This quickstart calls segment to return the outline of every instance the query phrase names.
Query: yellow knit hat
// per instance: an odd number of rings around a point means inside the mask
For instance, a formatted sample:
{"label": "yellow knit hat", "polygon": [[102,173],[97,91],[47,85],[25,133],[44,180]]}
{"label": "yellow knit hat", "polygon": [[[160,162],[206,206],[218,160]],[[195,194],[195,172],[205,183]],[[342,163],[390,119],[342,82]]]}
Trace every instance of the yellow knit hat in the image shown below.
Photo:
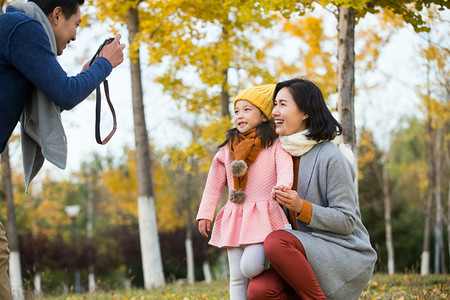
{"label": "yellow knit hat", "polygon": [[274,84],[267,84],[265,85],[261,85],[252,87],[241,91],[235,99],[233,104],[235,109],[236,102],[240,100],[246,100],[248,101],[260,109],[266,117],[270,120],[272,119],[273,100],[273,96],[276,85]]}

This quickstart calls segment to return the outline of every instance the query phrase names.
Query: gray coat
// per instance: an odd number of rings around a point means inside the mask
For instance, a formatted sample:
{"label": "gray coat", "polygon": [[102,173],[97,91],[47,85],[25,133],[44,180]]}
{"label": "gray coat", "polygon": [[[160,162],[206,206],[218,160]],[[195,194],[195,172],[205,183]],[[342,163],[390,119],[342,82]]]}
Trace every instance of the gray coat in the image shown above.
{"label": "gray coat", "polygon": [[298,230],[287,230],[300,240],[304,247],[309,262],[327,299],[358,299],[365,286],[371,278],[377,257],[375,250],[371,246],[368,232],[362,223],[354,187],[355,169],[342,154],[337,146],[330,142],[326,142],[317,145],[301,157],[299,170],[297,191],[300,197],[312,203],[312,214],[310,223],[306,224],[297,220]]}

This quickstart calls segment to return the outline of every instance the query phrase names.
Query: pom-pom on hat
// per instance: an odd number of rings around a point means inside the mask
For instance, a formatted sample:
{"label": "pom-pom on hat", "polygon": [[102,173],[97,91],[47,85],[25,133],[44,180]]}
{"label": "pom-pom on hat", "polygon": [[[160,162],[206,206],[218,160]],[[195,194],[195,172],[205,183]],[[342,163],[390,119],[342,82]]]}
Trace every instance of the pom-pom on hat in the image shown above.
{"label": "pom-pom on hat", "polygon": [[244,100],[248,101],[260,109],[266,117],[270,120],[272,119],[273,100],[273,96],[276,85],[274,84],[268,84],[262,85],[252,87],[241,91],[235,99],[233,105],[235,109],[236,102],[240,100]]}

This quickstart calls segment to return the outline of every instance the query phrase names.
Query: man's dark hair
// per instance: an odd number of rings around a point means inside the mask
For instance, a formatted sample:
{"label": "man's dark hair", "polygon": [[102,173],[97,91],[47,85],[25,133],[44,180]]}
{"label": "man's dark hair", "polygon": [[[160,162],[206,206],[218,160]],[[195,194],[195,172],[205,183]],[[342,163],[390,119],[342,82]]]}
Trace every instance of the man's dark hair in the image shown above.
{"label": "man's dark hair", "polygon": [[59,6],[62,10],[63,15],[64,14],[65,18],[69,18],[78,11],[78,7],[84,4],[85,0],[28,0],[28,2],[33,2],[35,3],[41,8],[45,15],[48,15],[53,12],[54,9]]}

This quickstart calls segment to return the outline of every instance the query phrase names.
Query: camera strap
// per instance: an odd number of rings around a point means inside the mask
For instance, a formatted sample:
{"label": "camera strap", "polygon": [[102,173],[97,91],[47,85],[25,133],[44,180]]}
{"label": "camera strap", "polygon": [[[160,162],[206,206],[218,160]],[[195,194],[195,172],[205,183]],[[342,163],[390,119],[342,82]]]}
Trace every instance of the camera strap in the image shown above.
{"label": "camera strap", "polygon": [[[115,133],[117,127],[117,123],[115,111],[110,98],[108,82],[106,79],[103,82],[104,91],[108,105],[110,109],[113,119],[113,127],[110,133],[103,139],[101,137],[100,130],[101,108],[101,90],[99,85],[96,89],[96,108],[95,117],[96,115],[95,124],[95,136],[97,143],[103,145],[107,143]],[[115,38],[111,38],[105,40],[101,45],[94,56],[91,60],[89,66],[91,66],[94,61],[98,58],[101,51],[105,45],[111,43]]]}

